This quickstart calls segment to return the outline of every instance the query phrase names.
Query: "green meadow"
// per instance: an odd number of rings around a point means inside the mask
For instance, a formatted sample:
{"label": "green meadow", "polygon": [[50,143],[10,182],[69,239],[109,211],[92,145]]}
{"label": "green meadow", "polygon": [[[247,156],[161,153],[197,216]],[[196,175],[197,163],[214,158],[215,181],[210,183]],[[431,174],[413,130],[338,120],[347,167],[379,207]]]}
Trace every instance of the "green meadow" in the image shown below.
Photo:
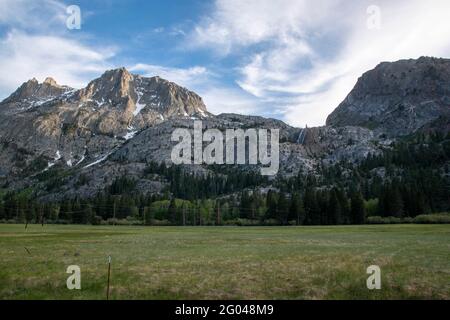
{"label": "green meadow", "polygon": [[[157,227],[38,225],[13,225],[1,224],[0,231],[0,299],[106,299],[107,257],[112,256],[110,294],[110,299],[450,299],[450,225],[394,225],[307,227]],[[381,267],[381,290],[368,290],[365,283],[369,276],[365,271],[371,264]],[[78,265],[81,270],[81,290],[68,290],[66,268],[71,265]]]}

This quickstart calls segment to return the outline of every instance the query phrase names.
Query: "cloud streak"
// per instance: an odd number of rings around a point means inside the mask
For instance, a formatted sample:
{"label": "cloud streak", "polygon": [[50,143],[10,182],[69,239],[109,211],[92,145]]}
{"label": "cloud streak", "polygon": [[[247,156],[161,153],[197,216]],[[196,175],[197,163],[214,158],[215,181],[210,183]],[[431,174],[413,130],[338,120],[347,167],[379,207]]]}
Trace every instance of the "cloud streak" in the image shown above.
{"label": "cloud streak", "polygon": [[117,49],[113,47],[102,47],[83,43],[76,34],[66,29],[66,5],[60,2],[52,0],[31,1],[23,0],[0,0],[0,27],[4,27],[6,31],[0,39],[0,87],[0,99],[5,98],[23,82],[34,77],[41,81],[48,76],[55,78],[59,83],[68,85],[76,88],[83,87],[91,79],[111,67],[110,59],[115,56]]}
{"label": "cloud streak", "polygon": [[108,48],[94,48],[83,45],[76,41],[61,37],[55,36],[30,35],[17,30],[13,30],[6,35],[0,42],[2,49],[0,53],[0,68],[2,71],[0,75],[0,91],[3,97],[9,94],[23,82],[34,77],[42,80],[49,76],[54,77],[59,83],[78,88],[83,86],[93,77],[100,74],[110,66],[108,59],[115,55],[114,49]]}
{"label": "cloud streak", "polygon": [[235,81],[242,89],[257,98],[262,108],[270,108],[286,121],[294,125],[323,125],[327,115],[344,99],[361,75],[381,62],[410,58],[417,58],[423,55],[446,57],[450,56],[450,25],[447,15],[450,10],[450,1],[437,0],[432,3],[421,0],[377,1],[381,12],[381,29],[375,30],[367,28],[368,15],[367,8],[374,3],[370,1],[353,2],[337,0],[320,0],[316,1],[294,0],[271,1],[267,0],[233,1],[218,0],[210,14],[202,19],[188,38],[191,48],[212,50],[237,59],[238,74]]}
{"label": "cloud streak", "polygon": [[[129,44],[122,37],[118,46],[101,46],[94,29],[71,32],[65,28],[66,4],[56,0],[0,0],[0,69],[0,98],[4,98],[23,82],[33,77],[43,79],[50,75],[63,84],[80,87],[104,71],[122,65],[117,61],[125,61],[131,71],[150,76],[158,75],[195,91],[204,97],[208,107],[213,113],[233,112],[274,116],[296,126],[324,124],[327,116],[346,96],[363,73],[373,68],[380,62],[419,57],[423,55],[445,57],[450,57],[450,24],[447,16],[450,11],[450,0],[435,0],[431,3],[424,0],[377,0],[381,12],[381,29],[373,30],[367,29],[368,7],[374,4],[371,0],[352,1],[344,0],[246,0],[216,0],[204,15],[151,29],[151,34],[169,35],[171,40],[166,43],[163,36],[144,43],[139,50],[149,50],[162,43],[169,47],[160,51],[168,54],[160,59],[155,53],[155,59],[178,67],[163,66],[141,57],[126,56],[119,48],[136,45],[131,39]],[[140,51],[134,49],[133,54],[141,55]]]}
{"label": "cloud streak", "polygon": [[66,5],[60,2],[52,0],[42,0],[38,1],[22,0],[0,0],[0,24],[11,26],[25,30],[32,30],[47,31],[58,24],[62,29],[65,25],[66,14],[65,16]]}
{"label": "cloud streak", "polygon": [[190,87],[197,84],[206,82],[212,74],[204,67],[200,66],[196,66],[188,68],[180,68],[166,67],[162,66],[139,63],[128,67],[128,71],[129,70],[133,72],[138,72],[146,76],[158,76],[186,87]]}

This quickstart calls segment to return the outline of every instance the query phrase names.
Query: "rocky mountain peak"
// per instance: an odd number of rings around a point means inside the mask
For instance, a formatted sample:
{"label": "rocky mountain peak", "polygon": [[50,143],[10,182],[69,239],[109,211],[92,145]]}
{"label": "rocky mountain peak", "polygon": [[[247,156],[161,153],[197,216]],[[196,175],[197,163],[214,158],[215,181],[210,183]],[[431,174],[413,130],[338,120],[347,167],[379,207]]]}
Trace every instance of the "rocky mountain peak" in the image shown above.
{"label": "rocky mountain peak", "polygon": [[63,94],[73,89],[67,86],[62,86],[58,84],[53,78],[47,77],[43,83],[39,83],[37,79],[33,78],[22,84],[16,91],[3,101],[3,103],[33,102],[39,101],[43,101],[49,99],[54,98]]}
{"label": "rocky mountain peak", "polygon": [[110,88],[116,90],[119,95],[122,96],[128,95],[130,92],[130,83],[134,80],[134,76],[130,73],[128,71],[126,68],[122,67],[122,68],[115,69],[107,71],[100,77],[98,82],[102,85]]}
{"label": "rocky mountain peak", "polygon": [[80,96],[81,100],[93,100],[100,101],[103,103],[111,101],[112,104],[117,104],[121,102],[122,98],[126,97],[133,96],[132,83],[135,77],[124,68],[120,68],[118,69],[108,70],[98,78],[90,82],[86,88],[80,90]]}
{"label": "rocky mountain peak", "polygon": [[51,77],[47,77],[44,81],[43,84],[50,85],[48,86],[60,87],[55,80]]}
{"label": "rocky mountain peak", "polygon": [[137,127],[145,126],[148,121],[163,120],[172,117],[182,117],[198,115],[207,117],[208,113],[201,97],[185,88],[157,76],[153,77],[147,77],[131,74],[127,69],[122,67],[117,69],[109,70],[98,78],[90,82],[86,88],[82,89],[78,92],[78,96],[81,101],[86,102],[93,101],[97,106],[106,107],[112,107],[117,110],[121,110],[125,111],[124,118],[136,122]]}
{"label": "rocky mountain peak", "polygon": [[425,125],[436,120],[441,116],[447,116],[450,112],[450,59],[440,59],[428,57],[422,57],[418,59],[401,60],[396,62],[383,62],[374,69],[365,73],[358,81],[353,90],[331,115],[327,118],[327,125],[340,126],[363,126],[392,136],[405,135],[416,131]]}
{"label": "rocky mountain peak", "polygon": [[202,98],[194,92],[187,89],[167,80],[163,79],[158,76],[148,78],[146,77],[136,76],[135,87],[139,102],[141,104],[151,105],[153,109],[163,112],[165,117],[190,116],[196,115],[199,116],[207,116],[208,112]]}

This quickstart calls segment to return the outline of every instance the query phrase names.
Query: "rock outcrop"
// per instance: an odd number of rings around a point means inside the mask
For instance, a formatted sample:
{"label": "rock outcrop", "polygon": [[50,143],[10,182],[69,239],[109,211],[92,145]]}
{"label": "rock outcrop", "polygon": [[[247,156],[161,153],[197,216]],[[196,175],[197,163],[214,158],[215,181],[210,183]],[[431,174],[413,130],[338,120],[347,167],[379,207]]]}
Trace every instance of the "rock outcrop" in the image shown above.
{"label": "rock outcrop", "polygon": [[417,60],[403,60],[391,63],[382,63],[373,70],[367,72],[359,79],[355,87],[347,97],[327,119],[327,125],[339,127],[348,125],[365,127],[374,130],[379,134],[384,133],[392,137],[410,134],[443,116],[448,116],[450,112],[450,59],[442,59],[423,57]]}

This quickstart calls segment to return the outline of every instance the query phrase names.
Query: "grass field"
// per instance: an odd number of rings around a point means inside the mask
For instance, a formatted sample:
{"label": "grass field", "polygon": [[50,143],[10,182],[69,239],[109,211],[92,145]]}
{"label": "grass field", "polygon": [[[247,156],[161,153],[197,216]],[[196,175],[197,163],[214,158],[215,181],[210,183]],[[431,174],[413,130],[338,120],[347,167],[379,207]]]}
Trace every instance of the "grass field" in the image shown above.
{"label": "grass field", "polygon": [[[112,255],[111,299],[377,299],[450,299],[450,225],[407,225],[320,227],[195,227],[141,227],[29,225],[26,231],[22,225],[0,225],[0,299],[106,299],[107,255]],[[382,273],[382,290],[368,290],[366,286],[366,268],[371,265],[379,265]],[[81,269],[81,290],[67,290],[66,285],[66,267],[77,264]]]}

